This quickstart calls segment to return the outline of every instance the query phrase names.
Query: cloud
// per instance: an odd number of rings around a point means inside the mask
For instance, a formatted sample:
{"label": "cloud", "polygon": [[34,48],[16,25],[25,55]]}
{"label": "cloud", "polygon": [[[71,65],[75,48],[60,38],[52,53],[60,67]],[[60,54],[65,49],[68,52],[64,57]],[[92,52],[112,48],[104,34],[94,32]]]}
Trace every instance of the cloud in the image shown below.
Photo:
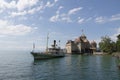
{"label": "cloud", "polygon": [[74,14],[83,8],[81,7],[77,7],[79,8],[74,8],[70,10],[69,10],[68,14],[70,15]]}
{"label": "cloud", "polygon": [[116,33],[111,36],[110,36],[113,41],[116,41],[117,39],[117,37],[120,33],[120,27],[116,29]]}
{"label": "cloud", "polygon": [[37,4],[38,0],[19,0],[16,5],[16,6],[19,12],[20,11],[21,11],[25,9],[26,8],[32,7],[33,6]]}
{"label": "cloud", "polygon": [[120,20],[120,14],[117,14],[113,15],[109,17],[102,17],[104,16],[97,17],[95,18],[95,22],[98,23],[104,23],[109,22],[116,21]]}
{"label": "cloud", "polygon": [[64,14],[60,14],[60,10],[64,7],[62,6],[60,6],[56,12],[56,14],[50,18],[51,23],[52,22],[63,21],[67,19],[66,15],[67,16],[68,15]]}
{"label": "cloud", "polygon": [[84,18],[78,17],[77,22],[78,24],[82,24],[90,21],[94,19],[92,17]]}
{"label": "cloud", "polygon": [[52,3],[48,1],[45,6],[46,7],[53,7],[56,3],[57,1],[58,3],[58,0],[54,0],[54,2]]}
{"label": "cloud", "polygon": [[64,21],[68,22],[72,22],[72,20],[69,16],[65,15],[62,15],[62,16],[61,20]]}
{"label": "cloud", "polygon": [[16,6],[16,2],[14,1],[9,2],[9,3],[4,0],[0,0],[0,9],[4,9],[3,10],[7,8],[11,9],[9,8],[15,8]]}
{"label": "cloud", "polygon": [[[14,11],[9,13],[10,15],[10,17],[23,16],[29,14],[33,14],[39,11],[40,12],[42,12],[47,8],[53,7],[58,1],[59,0],[54,0],[54,2],[47,1],[45,5],[45,3],[42,2],[44,1],[34,0],[26,0],[22,1],[24,0],[20,0],[16,3],[16,7],[17,11]],[[38,3],[39,3],[39,4],[38,5]]]}
{"label": "cloud", "polygon": [[38,6],[38,7],[30,9],[31,10],[26,10],[22,11],[12,12],[10,13],[10,17],[23,16],[29,14],[33,14],[38,11],[42,10],[44,8],[42,6]]}
{"label": "cloud", "polygon": [[32,32],[33,28],[32,27],[21,24],[16,25],[12,24],[7,21],[3,20],[0,20],[0,35],[17,35],[15,36],[20,35],[25,35],[31,32]]}
{"label": "cloud", "polygon": [[101,17],[97,17],[95,20],[96,23],[102,23],[106,22],[105,17],[99,16]]}
{"label": "cloud", "polygon": [[24,21],[22,20],[27,20],[27,17],[23,16],[22,16],[17,20]]}
{"label": "cloud", "polygon": [[63,21],[68,22],[72,22],[71,18],[65,14],[57,14],[53,16],[50,18],[51,23],[52,22]]}
{"label": "cloud", "polygon": [[11,17],[20,16],[26,15],[27,13],[27,11],[22,11],[24,12],[13,12],[11,13]]}
{"label": "cloud", "polygon": [[54,0],[54,2],[58,2],[58,0]]}
{"label": "cloud", "polygon": [[55,22],[59,21],[59,16],[61,15],[57,14],[56,15],[51,17],[50,20],[51,22]]}
{"label": "cloud", "polygon": [[0,5],[1,3],[0,8],[1,9],[6,9],[4,8],[9,9],[18,9],[16,10],[21,11],[27,8],[29,8],[37,4],[38,0],[20,0],[16,1],[12,0],[11,2],[8,2],[4,0],[0,0]]}
{"label": "cloud", "polygon": [[40,12],[41,12],[47,8],[51,8],[51,7],[55,6],[55,5],[58,1],[59,0],[55,0],[52,2],[50,1],[44,2],[41,0],[14,0],[7,2],[9,1],[4,0],[0,0],[0,13],[2,13],[7,11],[7,13],[9,16],[10,17],[23,16],[29,14],[33,14],[39,11]]}
{"label": "cloud", "polygon": [[56,14],[59,14],[61,9],[65,8],[62,6],[60,6],[56,12]]}
{"label": "cloud", "polygon": [[60,6],[56,12],[56,15],[52,16],[50,19],[51,22],[55,22],[60,21],[60,15],[61,17],[60,12],[60,10],[64,7]]}
{"label": "cloud", "polygon": [[120,14],[115,14],[117,15],[112,15],[110,19],[110,21],[113,21],[120,20]]}
{"label": "cloud", "polygon": [[63,6],[60,6],[56,12],[56,14],[50,18],[50,21],[53,22],[62,21],[69,22],[73,22],[71,18],[71,15],[75,14],[77,12],[82,9],[82,7],[74,8],[70,10],[66,13],[61,13],[60,15],[60,10],[63,9]]}
{"label": "cloud", "polygon": [[[31,8],[32,7],[36,5],[38,1],[39,0],[20,0],[16,1],[12,0],[13,1],[8,2],[4,0],[0,0],[0,13],[1,13],[7,10],[7,13],[10,14],[11,17],[20,16],[21,16],[25,15],[29,13],[31,14],[34,12],[32,11],[36,11],[32,9],[33,10],[30,10]],[[38,8],[37,7],[37,9],[38,9]],[[25,9],[26,9],[26,10],[25,11]]]}
{"label": "cloud", "polygon": [[84,18],[80,18],[79,16],[78,21],[78,23],[81,24],[86,20]]}

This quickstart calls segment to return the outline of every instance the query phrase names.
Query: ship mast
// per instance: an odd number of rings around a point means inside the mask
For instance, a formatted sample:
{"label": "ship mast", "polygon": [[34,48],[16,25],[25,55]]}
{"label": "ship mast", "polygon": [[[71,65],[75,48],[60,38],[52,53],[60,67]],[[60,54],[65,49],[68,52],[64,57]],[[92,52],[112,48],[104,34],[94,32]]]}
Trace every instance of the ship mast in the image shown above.
{"label": "ship mast", "polygon": [[33,43],[33,48],[32,52],[34,52],[35,48],[35,43]]}
{"label": "ship mast", "polygon": [[82,34],[84,34],[84,30],[83,29],[81,30]]}
{"label": "ship mast", "polygon": [[48,53],[48,45],[49,33],[47,34],[47,38],[46,49],[46,53]]}
{"label": "ship mast", "polygon": [[60,47],[60,39],[59,41],[59,49]]}

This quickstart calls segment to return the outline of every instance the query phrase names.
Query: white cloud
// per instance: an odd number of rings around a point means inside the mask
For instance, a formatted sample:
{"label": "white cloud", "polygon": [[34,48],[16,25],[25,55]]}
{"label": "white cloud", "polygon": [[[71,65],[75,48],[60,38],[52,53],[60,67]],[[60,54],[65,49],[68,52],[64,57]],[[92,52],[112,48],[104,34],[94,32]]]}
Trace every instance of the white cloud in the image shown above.
{"label": "white cloud", "polygon": [[4,10],[0,10],[0,13],[4,12],[2,11]]}
{"label": "white cloud", "polygon": [[7,12],[5,13],[9,15],[6,15],[6,18],[11,18],[12,17],[13,18],[19,16],[17,17],[22,16],[22,17],[28,14],[32,14],[31,15],[39,11],[40,12],[42,13],[46,8],[50,8],[54,6],[55,6],[58,1],[59,0],[49,1],[45,2],[41,0],[13,0],[9,1],[5,0],[0,0],[0,13],[2,13]]}
{"label": "white cloud", "polygon": [[51,7],[55,5],[53,4],[51,4],[49,1],[46,3],[46,7]]}
{"label": "white cloud", "polygon": [[27,17],[23,16],[22,15],[19,19],[20,21],[25,20],[27,20]]}
{"label": "white cloud", "polygon": [[28,8],[37,4],[38,0],[19,0],[16,5],[19,12],[20,11],[21,11],[25,9],[26,8]]}
{"label": "white cloud", "polygon": [[82,7],[75,8],[70,10],[66,13],[61,13],[60,15],[60,11],[63,7],[64,6],[60,6],[56,12],[56,14],[50,18],[50,21],[53,22],[62,21],[69,22],[73,22],[72,18],[71,20],[71,15],[75,14],[76,12],[82,9]]}
{"label": "white cloud", "polygon": [[97,17],[95,20],[95,22],[99,23],[103,23],[106,22],[105,17],[99,16],[101,17]]}
{"label": "white cloud", "polygon": [[0,20],[0,35],[26,35],[26,34],[31,32],[33,29],[32,27],[21,24],[17,25],[14,25],[10,23],[9,22],[4,20]]}
{"label": "white cloud", "polygon": [[63,8],[65,7],[61,6],[58,8],[59,10]]}
{"label": "white cloud", "polygon": [[79,16],[78,21],[78,23],[81,24],[86,20],[84,18],[80,18]]}
{"label": "white cloud", "polygon": [[67,15],[65,14],[61,14],[57,13],[57,14],[51,17],[50,20],[52,22],[63,21],[68,22],[72,22],[71,18]]}
{"label": "white cloud", "polygon": [[117,15],[112,15],[110,19],[110,21],[113,21],[120,20],[120,14],[115,14]]}
{"label": "white cloud", "polygon": [[56,12],[56,15],[52,16],[50,19],[51,22],[56,22],[62,20],[60,18],[61,14],[60,16],[60,10],[64,7],[60,6]]}
{"label": "white cloud", "polygon": [[62,21],[71,22],[72,22],[71,18],[69,16],[65,16],[61,18]]}
{"label": "white cloud", "polygon": [[18,9],[16,10],[21,11],[27,8],[29,8],[37,4],[38,0],[20,0],[16,1],[12,0],[11,2],[8,2],[4,0],[0,0],[0,9],[6,9],[4,8],[11,9]]}
{"label": "white cloud", "polygon": [[61,9],[64,7],[62,6],[60,6],[56,12],[56,14],[59,14]]}
{"label": "white cloud", "polygon": [[55,14],[57,15],[51,17],[50,20],[52,22],[60,21],[59,20],[59,14]]}
{"label": "white cloud", "polygon": [[29,14],[34,14],[34,13],[43,9],[43,6],[38,6],[38,7],[30,9],[30,10],[19,11],[17,12],[12,12],[10,13],[10,17],[23,16]]}
{"label": "white cloud", "polygon": [[92,17],[86,18],[84,18],[78,17],[77,23],[78,23],[80,24],[85,23],[92,20],[93,18]]}
{"label": "white cloud", "polygon": [[[19,0],[16,4],[17,8],[16,6],[17,10],[17,11],[12,12],[8,13],[10,14],[10,17],[23,16],[29,14],[33,14],[39,11],[40,12],[42,12],[44,9],[52,7],[56,4],[57,0],[53,0],[55,1],[51,3],[49,0],[45,5],[42,1],[37,2],[39,1],[37,0],[33,1],[35,0],[24,0],[22,3],[22,0]],[[36,4],[40,3],[39,4],[39,5]],[[35,5],[36,5],[36,6],[35,7]],[[2,11],[1,10],[1,12],[2,12]]]}
{"label": "white cloud", "polygon": [[114,41],[118,40],[117,39],[117,37],[120,33],[120,27],[116,29],[116,33],[111,36],[111,39]]}
{"label": "white cloud", "polygon": [[11,17],[20,16],[26,15],[28,13],[25,11],[21,12],[13,12],[11,13]]}
{"label": "white cloud", "polygon": [[14,1],[12,1],[9,3],[4,0],[0,0],[0,9],[11,8],[15,8],[16,6],[16,2]]}
{"label": "white cloud", "polygon": [[79,8],[74,8],[70,10],[69,10],[68,14],[70,15],[74,14],[83,8],[81,7],[77,7]]}
{"label": "white cloud", "polygon": [[109,17],[102,17],[104,16],[97,17],[95,18],[95,22],[98,23],[104,23],[109,22],[116,21],[120,20],[120,14],[117,14],[113,15]]}
{"label": "white cloud", "polygon": [[60,10],[64,7],[60,6],[56,12],[56,15],[52,16],[50,19],[51,22],[55,22],[60,21]]}
{"label": "white cloud", "polygon": [[60,15],[61,21],[72,22],[72,21],[69,15],[67,14],[62,14]]}
{"label": "white cloud", "polygon": [[[20,0],[16,1],[12,0],[13,1],[8,2],[4,0],[0,0],[0,13],[1,13],[7,10],[7,11],[10,15],[11,16],[13,17],[18,16],[26,15],[28,13],[32,14],[34,10],[33,9],[31,10],[28,9],[32,9],[31,8],[32,7],[37,4],[38,0]],[[24,10],[27,9],[29,10],[29,11]],[[38,9],[37,7],[36,9]]]}
{"label": "white cloud", "polygon": [[54,0],[54,2],[58,2],[58,0]]}
{"label": "white cloud", "polygon": [[54,2],[52,4],[49,0],[46,4],[45,7],[53,7],[56,3],[57,1],[58,3],[58,0],[54,0]]}
{"label": "white cloud", "polygon": [[40,11],[36,8],[32,8],[34,9],[28,10],[29,15],[30,14],[34,14],[36,11]]}

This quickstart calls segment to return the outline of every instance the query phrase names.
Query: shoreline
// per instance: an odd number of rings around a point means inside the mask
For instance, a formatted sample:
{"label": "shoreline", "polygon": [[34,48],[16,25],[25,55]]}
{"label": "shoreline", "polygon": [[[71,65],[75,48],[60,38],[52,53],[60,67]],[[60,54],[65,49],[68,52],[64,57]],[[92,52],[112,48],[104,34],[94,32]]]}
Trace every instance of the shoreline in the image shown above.
{"label": "shoreline", "polygon": [[117,57],[119,60],[120,58],[120,52],[116,52],[112,54],[112,56]]}
{"label": "shoreline", "polygon": [[108,53],[100,52],[94,52],[93,55],[110,55]]}

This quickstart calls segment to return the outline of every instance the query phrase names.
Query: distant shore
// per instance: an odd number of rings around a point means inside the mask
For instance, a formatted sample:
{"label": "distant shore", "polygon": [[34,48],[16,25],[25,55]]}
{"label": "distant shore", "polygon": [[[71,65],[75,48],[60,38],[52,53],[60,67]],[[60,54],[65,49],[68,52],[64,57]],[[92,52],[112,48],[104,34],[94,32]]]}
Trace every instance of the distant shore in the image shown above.
{"label": "distant shore", "polygon": [[[111,55],[120,59],[120,52],[115,52],[111,54]],[[97,55],[108,55],[108,53],[99,52],[95,52],[92,54]]]}
{"label": "distant shore", "polygon": [[92,53],[95,55],[107,55],[109,53],[97,52]]}

